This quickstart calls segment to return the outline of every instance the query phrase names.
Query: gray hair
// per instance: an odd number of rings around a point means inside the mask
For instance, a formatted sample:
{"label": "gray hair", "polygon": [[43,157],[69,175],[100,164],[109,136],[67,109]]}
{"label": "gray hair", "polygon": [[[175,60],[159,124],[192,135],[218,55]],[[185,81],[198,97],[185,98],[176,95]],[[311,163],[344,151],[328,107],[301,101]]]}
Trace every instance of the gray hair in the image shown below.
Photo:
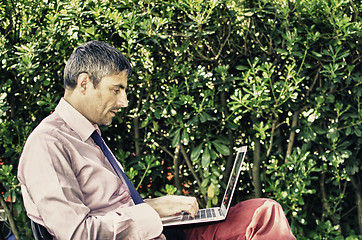
{"label": "gray hair", "polygon": [[132,68],[129,62],[125,56],[118,50],[114,47],[106,43],[98,41],[90,41],[78,47],[72,54],[68,60],[65,67],[64,72],[64,88],[68,88],[72,89],[76,88],[78,76],[83,73],[88,73],[92,81],[95,88],[97,86],[103,77],[111,75],[117,75],[124,70],[126,70],[129,78],[132,73]]}

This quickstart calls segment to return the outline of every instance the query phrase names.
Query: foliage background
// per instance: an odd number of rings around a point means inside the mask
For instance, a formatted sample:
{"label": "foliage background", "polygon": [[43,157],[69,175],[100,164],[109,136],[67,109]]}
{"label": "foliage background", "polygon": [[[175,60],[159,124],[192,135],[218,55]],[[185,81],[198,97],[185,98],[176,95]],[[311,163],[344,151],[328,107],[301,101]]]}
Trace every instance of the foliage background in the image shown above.
{"label": "foliage background", "polygon": [[234,202],[255,197],[268,197],[277,200],[283,207],[297,239],[361,239],[362,230],[361,97],[362,93],[361,78],[361,1],[343,0],[186,0],[182,1],[140,0],[106,1],[3,0],[0,4],[0,126],[0,175],[3,198],[0,198],[18,239],[30,239],[32,235],[22,202],[16,171],[23,144],[33,128],[52,111],[63,94],[62,73],[66,60],[77,46],[89,40],[102,40],[114,45],[129,58],[134,68],[134,75],[130,80],[129,107],[115,118],[111,126],[102,129],[109,145],[126,168],[128,174],[144,197],[153,197],[168,194],[183,194],[197,196],[201,206],[218,205],[229,174],[235,147],[248,144],[249,151]]}

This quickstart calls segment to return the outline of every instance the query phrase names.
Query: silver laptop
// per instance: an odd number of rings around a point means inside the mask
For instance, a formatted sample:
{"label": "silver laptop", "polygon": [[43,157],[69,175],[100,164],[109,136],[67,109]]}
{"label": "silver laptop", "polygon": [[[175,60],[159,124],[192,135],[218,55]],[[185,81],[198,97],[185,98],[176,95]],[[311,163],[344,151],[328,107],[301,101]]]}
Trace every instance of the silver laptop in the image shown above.
{"label": "silver laptop", "polygon": [[238,180],[241,169],[247,150],[247,146],[243,146],[238,148],[232,171],[224,195],[222,202],[220,207],[209,208],[205,209],[200,209],[195,217],[193,218],[185,212],[179,215],[160,218],[164,226],[179,225],[197,223],[216,221],[220,221],[225,219],[230,207],[231,202]]}

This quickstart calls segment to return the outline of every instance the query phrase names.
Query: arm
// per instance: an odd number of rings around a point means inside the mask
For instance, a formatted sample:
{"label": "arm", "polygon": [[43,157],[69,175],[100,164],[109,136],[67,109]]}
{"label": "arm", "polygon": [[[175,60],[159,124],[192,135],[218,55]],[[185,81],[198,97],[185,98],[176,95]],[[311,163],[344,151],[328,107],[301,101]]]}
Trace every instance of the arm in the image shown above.
{"label": "arm", "polygon": [[[22,186],[24,202],[28,213],[33,219],[37,219],[58,239],[122,239],[126,238],[135,239],[149,239],[158,237],[162,231],[162,225],[158,215],[151,207],[146,204],[142,204],[135,206],[129,205],[122,205],[108,209],[106,212],[96,212],[91,210],[91,207],[86,204],[87,199],[74,172],[74,164],[70,160],[71,153],[67,152],[63,143],[51,135],[37,135],[30,140],[26,145],[20,161],[18,177]],[[90,174],[90,178],[93,178],[94,174]],[[96,187],[93,191],[97,192]]]}
{"label": "arm", "polygon": [[145,199],[145,202],[153,208],[160,216],[161,217],[170,216],[178,214],[182,212],[186,212],[189,213],[193,218],[197,214],[199,207],[197,201],[195,197],[191,197],[174,195],[168,195],[162,197],[151,199]]}

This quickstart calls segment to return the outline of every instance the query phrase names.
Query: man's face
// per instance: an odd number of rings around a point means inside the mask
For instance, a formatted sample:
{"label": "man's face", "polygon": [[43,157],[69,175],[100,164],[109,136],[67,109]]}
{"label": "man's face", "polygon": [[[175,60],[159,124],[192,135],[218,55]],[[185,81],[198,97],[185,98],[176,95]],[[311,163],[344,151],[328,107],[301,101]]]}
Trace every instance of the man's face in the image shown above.
{"label": "man's face", "polygon": [[119,110],[123,107],[127,107],[128,103],[126,91],[128,77],[126,69],[119,74],[103,77],[95,89],[93,86],[87,89],[87,96],[86,98],[88,101],[84,103],[86,108],[85,116],[94,124],[103,125],[108,125],[112,123],[112,119]]}

